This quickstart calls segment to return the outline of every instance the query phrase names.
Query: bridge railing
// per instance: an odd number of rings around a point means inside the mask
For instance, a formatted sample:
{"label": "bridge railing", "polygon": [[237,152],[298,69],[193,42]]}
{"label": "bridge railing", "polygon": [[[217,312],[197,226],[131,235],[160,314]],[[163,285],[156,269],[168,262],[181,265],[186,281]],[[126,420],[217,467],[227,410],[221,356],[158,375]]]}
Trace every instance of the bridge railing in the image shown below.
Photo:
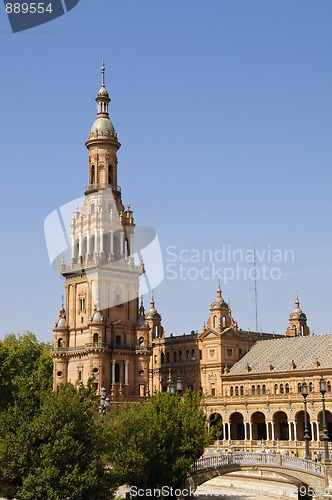
{"label": "bridge railing", "polygon": [[204,470],[214,469],[220,467],[225,467],[228,465],[270,465],[273,467],[283,467],[294,470],[295,469],[315,474],[325,478],[325,469],[324,465],[316,463],[310,460],[307,460],[285,455],[264,453],[246,452],[233,452],[231,453],[224,453],[219,455],[203,456],[192,465],[191,472],[196,472]]}

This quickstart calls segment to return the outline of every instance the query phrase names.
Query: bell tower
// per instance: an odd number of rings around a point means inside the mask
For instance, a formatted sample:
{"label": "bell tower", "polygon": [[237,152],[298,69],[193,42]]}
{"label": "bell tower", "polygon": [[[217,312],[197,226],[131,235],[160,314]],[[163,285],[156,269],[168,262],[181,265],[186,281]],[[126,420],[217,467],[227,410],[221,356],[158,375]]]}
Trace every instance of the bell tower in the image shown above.
{"label": "bell tower", "polygon": [[143,264],[135,263],[133,252],[135,226],[133,213],[129,203],[126,210],[122,202],[121,189],[117,184],[117,171],[118,167],[117,152],[120,146],[115,129],[109,117],[109,104],[111,100],[105,85],[105,68],[103,60],[101,71],[102,78],[101,87],[97,94],[97,114],[85,144],[89,152],[88,165],[88,184],[85,190],[82,208],[77,206],[72,218],[71,229],[71,262],[63,262],[59,271],[65,279],[66,299],[54,330],[54,386],[68,382],[86,384],[91,377],[98,393],[104,386],[112,402],[125,398],[136,397],[143,394],[142,387],[148,386],[148,374],[144,379],[141,366],[146,366],[151,356],[149,344],[139,345],[137,329],[139,316],[138,308],[139,280],[144,271]]}
{"label": "bell tower", "polygon": [[305,314],[301,309],[299,299],[296,293],[295,308],[291,313],[289,317],[289,325],[286,331],[286,336],[306,336],[310,335],[310,330],[307,324],[307,318]]}
{"label": "bell tower", "polygon": [[207,322],[207,327],[215,330],[221,332],[227,328],[232,327],[237,330],[237,325],[233,319],[231,313],[230,306],[225,301],[222,296],[220,285],[220,281],[218,281],[218,285],[217,294],[216,298],[210,307],[210,316]]}

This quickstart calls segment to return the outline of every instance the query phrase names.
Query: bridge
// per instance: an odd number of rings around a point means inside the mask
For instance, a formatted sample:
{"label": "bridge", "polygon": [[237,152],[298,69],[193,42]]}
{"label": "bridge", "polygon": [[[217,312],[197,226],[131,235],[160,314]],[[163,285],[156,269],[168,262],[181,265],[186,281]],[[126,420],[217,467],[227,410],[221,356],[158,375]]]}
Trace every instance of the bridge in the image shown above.
{"label": "bridge", "polygon": [[290,482],[298,486],[299,498],[305,499],[313,497],[317,499],[323,498],[326,494],[329,483],[326,467],[322,464],[307,460],[279,454],[243,452],[229,452],[229,453],[210,455],[202,457],[192,465],[190,474],[187,479],[188,485],[194,488],[215,477],[233,472],[244,470],[256,470],[274,472],[285,478]]}

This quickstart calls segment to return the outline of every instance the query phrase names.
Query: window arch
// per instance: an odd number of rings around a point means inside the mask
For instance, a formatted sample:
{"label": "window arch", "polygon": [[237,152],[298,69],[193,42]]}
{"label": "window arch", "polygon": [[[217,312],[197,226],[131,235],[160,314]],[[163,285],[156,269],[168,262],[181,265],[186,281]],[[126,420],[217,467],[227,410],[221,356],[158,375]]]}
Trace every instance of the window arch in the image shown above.
{"label": "window arch", "polygon": [[257,395],[260,395],[261,393],[261,386],[259,385],[257,385]]}
{"label": "window arch", "polygon": [[120,381],[120,367],[118,363],[115,363],[115,378],[114,382],[117,383],[121,382]]}
{"label": "window arch", "polygon": [[301,389],[302,385],[299,381],[298,386],[298,393],[301,393]]}
{"label": "window arch", "polygon": [[285,393],[288,394],[289,394],[290,390],[289,384],[287,382],[285,385]]}
{"label": "window arch", "polygon": [[233,386],[230,386],[230,396],[233,396],[234,394],[234,390]]}
{"label": "window arch", "polygon": [[225,328],[226,326],[226,318],[225,314],[222,318],[222,327]]}
{"label": "window arch", "polygon": [[251,394],[254,395],[255,395],[256,390],[255,389],[255,385],[252,385],[251,390]]}
{"label": "window arch", "polygon": [[91,168],[90,180],[90,184],[94,184],[95,182],[95,165],[92,165]]}
{"label": "window arch", "polygon": [[274,387],[274,392],[276,395],[279,394],[279,389],[278,384],[275,384]]}
{"label": "window arch", "polygon": [[235,396],[238,396],[239,394],[239,387],[237,386],[235,386]]}
{"label": "window arch", "polygon": [[215,314],[213,317],[213,328],[217,328],[217,317]]}
{"label": "window arch", "polygon": [[98,343],[99,339],[98,333],[94,333],[93,336],[93,343]]}
{"label": "window arch", "polygon": [[313,382],[309,382],[309,392],[314,392],[314,387]]}
{"label": "window arch", "polygon": [[59,348],[63,347],[64,343],[64,342],[62,338],[59,338],[58,341],[58,347],[61,347]]}
{"label": "window arch", "polygon": [[240,387],[240,395],[243,396],[244,394],[244,387],[242,384]]}
{"label": "window arch", "polygon": [[283,394],[284,392],[284,386],[281,382],[280,387],[280,394]]}
{"label": "window arch", "polygon": [[108,165],[108,169],[107,173],[108,177],[108,184],[111,185],[113,184],[113,169],[112,165]]}

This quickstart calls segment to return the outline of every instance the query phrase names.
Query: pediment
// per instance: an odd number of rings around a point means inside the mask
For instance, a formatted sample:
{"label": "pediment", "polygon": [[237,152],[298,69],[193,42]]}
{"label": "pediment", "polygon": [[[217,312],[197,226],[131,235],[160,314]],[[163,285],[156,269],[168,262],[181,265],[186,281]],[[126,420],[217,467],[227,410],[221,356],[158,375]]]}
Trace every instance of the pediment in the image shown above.
{"label": "pediment", "polygon": [[242,339],[241,333],[240,335],[234,328],[230,327],[224,330],[224,331],[220,333],[221,336],[227,338],[234,338],[239,339],[243,340]]}
{"label": "pediment", "polygon": [[200,335],[200,339],[204,339],[211,338],[215,339],[220,337],[220,333],[212,329],[207,329]]}

